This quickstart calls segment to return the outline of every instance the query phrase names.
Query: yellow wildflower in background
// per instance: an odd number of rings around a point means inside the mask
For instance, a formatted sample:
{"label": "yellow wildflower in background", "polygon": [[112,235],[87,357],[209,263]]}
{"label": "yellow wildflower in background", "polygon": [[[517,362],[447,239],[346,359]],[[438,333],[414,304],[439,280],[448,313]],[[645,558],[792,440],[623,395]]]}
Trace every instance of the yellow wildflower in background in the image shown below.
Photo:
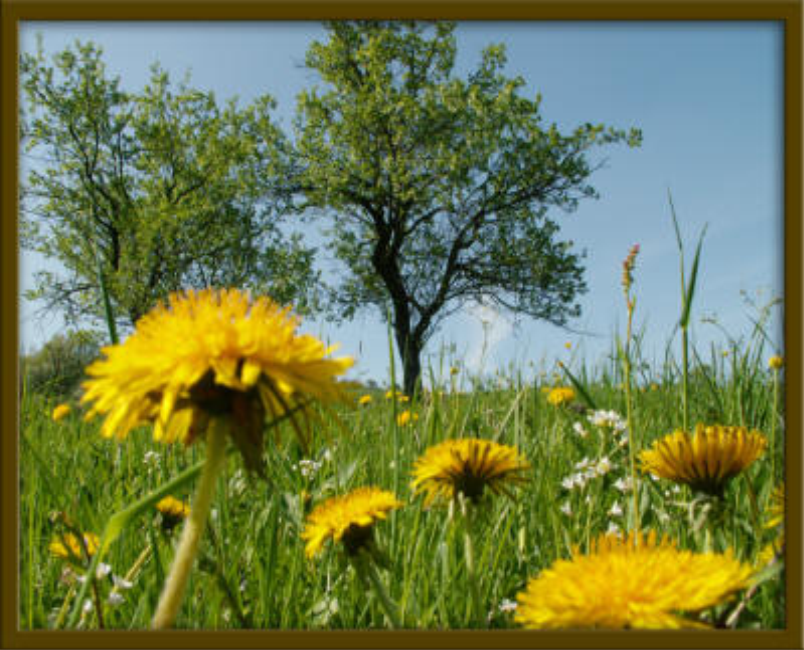
{"label": "yellow wildflower in background", "polygon": [[238,290],[206,290],[172,294],[167,305],[160,304],[137,323],[135,331],[124,343],[102,349],[106,357],[87,367],[91,379],[84,384],[86,392],[82,401],[94,403],[86,418],[105,414],[102,435],[122,439],[137,425],[154,422],[154,438],[168,443],[179,441],[189,445],[205,432],[212,416],[231,420],[229,431],[249,468],[255,468],[261,457],[263,425],[266,414],[273,419],[290,413],[298,435],[303,435],[296,421],[311,399],[327,401],[343,397],[343,388],[334,380],[354,363],[351,358],[326,358],[333,351],[313,336],[296,334],[298,319],[266,297],[254,299]]}
{"label": "yellow wildflower in background", "polygon": [[584,555],[574,548],[571,560],[557,560],[552,566],[530,581],[526,589],[517,595],[518,605],[515,620],[526,627],[541,629],[572,628],[648,628],[653,629],[695,627],[705,627],[702,623],[679,616],[680,612],[696,612],[723,602],[735,592],[747,586],[753,573],[753,568],[738,561],[730,550],[723,554],[699,554],[679,549],[667,539],[657,541],[655,531],[646,536],[631,534],[624,538],[618,535],[603,535],[593,542],[591,551]]}
{"label": "yellow wildflower in background", "polygon": [[330,498],[315,508],[310,514],[301,536],[307,543],[305,549],[306,557],[311,558],[320,552],[327,540],[331,539],[335,542],[342,542],[348,554],[354,555],[370,542],[373,526],[377,521],[386,519],[389,511],[400,508],[404,505],[393,493],[374,487],[365,487],[357,489],[346,495]]}
{"label": "yellow wildflower in background", "polygon": [[785,500],[786,502],[784,483],[782,482],[773,489],[770,496],[766,511],[766,522],[763,526],[767,529],[772,529],[782,525],[784,523],[785,509]]}
{"label": "yellow wildflower in background", "polygon": [[361,406],[369,404],[372,400],[372,396],[367,394],[360,397],[358,401]]}
{"label": "yellow wildflower in background", "polygon": [[453,376],[459,374],[460,370],[457,366],[452,366],[450,369],[450,374]]}
{"label": "yellow wildflower in background", "polygon": [[168,530],[172,529],[180,522],[188,517],[190,513],[190,506],[184,502],[177,499],[171,496],[167,496],[155,504],[155,508],[161,513],[163,522],[163,527]]}
{"label": "yellow wildflower in background", "polygon": [[572,347],[572,343],[568,341],[564,345],[565,349],[570,350]]}
{"label": "yellow wildflower in background", "polygon": [[401,427],[406,425],[413,421],[418,421],[419,417],[418,414],[410,412],[408,409],[397,416],[397,425]]}
{"label": "yellow wildflower in background", "polygon": [[456,498],[459,493],[476,502],[481,498],[486,487],[496,494],[504,493],[512,497],[507,485],[525,481],[524,473],[531,467],[515,447],[475,438],[449,440],[427,449],[414,465],[412,486],[417,494],[426,491],[425,506],[438,498],[449,500]]}
{"label": "yellow wildflower in background", "polygon": [[549,403],[555,406],[559,406],[572,401],[575,399],[575,391],[569,387],[557,387],[550,390],[547,396],[547,399]]}
{"label": "yellow wildflower in background", "polygon": [[82,534],[83,540],[83,545],[78,537],[72,533],[68,533],[52,540],[49,546],[49,550],[53,555],[69,561],[85,558],[85,550],[90,558],[96,553],[100,543],[99,537],[95,534],[91,532],[86,532]]}
{"label": "yellow wildflower in background", "polygon": [[61,404],[56,406],[52,412],[52,419],[55,423],[65,418],[71,411],[70,405],[65,404]]}
{"label": "yellow wildflower in background", "polygon": [[720,494],[728,481],[751,465],[763,452],[767,445],[767,440],[760,432],[736,426],[707,426],[697,424],[694,435],[679,430],[655,442],[652,449],[641,452],[642,470],[672,481],[689,485],[695,490],[711,494]]}
{"label": "yellow wildflower in background", "polygon": [[780,370],[783,366],[783,357],[776,355],[769,358],[768,364],[770,369],[775,370]]}

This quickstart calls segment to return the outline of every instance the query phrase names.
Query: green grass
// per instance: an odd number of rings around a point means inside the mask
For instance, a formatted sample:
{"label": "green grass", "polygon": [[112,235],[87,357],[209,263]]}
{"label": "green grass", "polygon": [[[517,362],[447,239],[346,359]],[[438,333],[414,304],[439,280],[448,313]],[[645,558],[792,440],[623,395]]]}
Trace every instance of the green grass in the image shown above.
{"label": "green grass", "polygon": [[[446,508],[422,509],[422,498],[411,495],[409,471],[427,447],[450,437],[476,436],[518,446],[532,465],[529,481],[516,490],[516,500],[488,496],[478,512],[475,551],[480,591],[491,628],[515,627],[512,616],[498,610],[503,599],[513,600],[529,579],[578,546],[583,550],[613,522],[626,529],[633,500],[615,487],[617,479],[629,477],[628,452],[571,408],[550,406],[538,383],[523,381],[521,371],[514,369],[483,382],[462,374],[445,380],[414,407],[420,420],[397,428],[391,403],[379,392],[370,404],[325,412],[305,456],[286,424],[279,443],[266,445],[266,480],[247,475],[237,454],[231,454],[213,505],[213,514],[175,626],[179,628],[385,629],[389,624],[375,596],[358,581],[353,569],[331,545],[323,555],[308,561],[300,535],[307,511],[321,500],[367,484],[393,490],[406,505],[376,525],[376,536],[390,563],[379,575],[403,613],[406,626],[455,630],[475,626],[465,568],[463,538],[449,522]],[[70,592],[69,579],[61,580],[66,563],[50,554],[48,544],[63,529],[53,513],[65,513],[78,529],[100,533],[110,517],[203,458],[204,446],[169,446],[153,443],[149,429],[134,431],[121,443],[101,438],[98,421],[84,423],[77,411],[57,424],[48,418],[54,404],[41,396],[24,393],[21,404],[20,463],[20,620],[22,629],[52,628]],[[776,446],[729,485],[725,497],[725,513],[713,540],[716,548],[732,547],[738,557],[750,563],[775,534],[761,526],[770,493],[776,483],[771,475],[771,454],[775,455],[777,472],[783,467],[784,405],[773,406],[773,378],[765,363],[771,354],[762,335],[743,343],[729,342],[727,357],[715,348],[705,355],[691,354],[689,383],[690,421],[746,426],[768,433],[776,417]],[[164,532],[155,509],[130,522],[104,559],[118,576],[123,576],[148,547],[152,548],[121,605],[103,605],[104,627],[116,629],[148,628],[180,530]],[[639,336],[635,340],[633,415],[639,448],[681,426],[682,371],[671,357],[653,367],[639,359]],[[703,550],[705,529],[694,527],[701,510],[690,510],[693,497],[686,488],[674,492],[672,484],[642,477],[640,495],[641,527],[669,535],[685,548]],[[591,367],[576,359],[569,368],[599,407],[626,415],[620,363],[613,361]],[[737,621],[739,628],[784,628],[784,572],[762,583]],[[612,470],[580,491],[561,487],[577,461],[609,457]],[[298,462],[306,458],[322,463],[313,476],[303,476]],[[583,422],[590,435],[583,439],[572,430],[574,422]],[[99,627],[94,611],[82,620],[85,628]],[[99,585],[102,599],[111,589],[108,576]],[[734,607],[740,598],[710,614],[718,616]],[[621,517],[607,514],[616,501],[623,510]],[[177,496],[189,499],[194,487],[188,484]],[[559,507],[568,503],[573,513],[566,516]]]}

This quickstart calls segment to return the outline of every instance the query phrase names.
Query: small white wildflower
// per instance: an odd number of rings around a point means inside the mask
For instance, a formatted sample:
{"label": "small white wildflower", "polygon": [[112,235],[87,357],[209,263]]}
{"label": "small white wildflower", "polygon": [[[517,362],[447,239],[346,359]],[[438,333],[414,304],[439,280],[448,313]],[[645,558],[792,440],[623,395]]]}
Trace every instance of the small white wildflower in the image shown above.
{"label": "small white wildflower", "polygon": [[608,411],[600,410],[592,413],[588,418],[591,423],[601,428],[609,429],[615,432],[620,432],[627,426],[625,420],[616,412],[612,410]]}
{"label": "small white wildflower", "polygon": [[570,475],[563,479],[561,484],[564,489],[568,490],[572,490],[575,485],[575,479],[574,475]]}
{"label": "small white wildflower", "polygon": [[109,604],[113,606],[118,606],[125,602],[124,596],[115,591],[109,593],[107,600]]}
{"label": "small white wildflower", "polygon": [[671,489],[672,493],[677,494],[681,492],[681,487],[678,485],[674,485]]}
{"label": "small white wildflower", "polygon": [[316,472],[320,469],[321,463],[308,459],[304,459],[299,462],[298,467],[300,472],[302,476],[306,478],[310,478],[314,476]]}
{"label": "small white wildflower", "polygon": [[599,460],[595,468],[596,476],[603,476],[608,473],[612,469],[612,465],[608,457],[604,457]]}
{"label": "small white wildflower", "polygon": [[327,448],[322,455],[322,461],[328,462],[332,460],[332,454],[331,449]]}
{"label": "small white wildflower", "polygon": [[571,504],[567,501],[560,506],[560,511],[567,516],[572,516],[572,513]]}
{"label": "small white wildflower", "polygon": [[593,463],[586,457],[583,458],[583,459],[575,464],[575,469],[582,470],[586,469]]}
{"label": "small white wildflower", "polygon": [[620,529],[618,525],[614,522],[609,522],[609,524],[608,528],[606,532],[607,535],[615,535],[620,533]]}
{"label": "small white wildflower", "polygon": [[631,481],[630,477],[624,478],[626,479],[621,478],[617,479],[614,484],[615,488],[622,493],[625,493],[631,490]]}
{"label": "small white wildflower", "polygon": [[573,425],[573,429],[578,436],[585,439],[589,436],[588,431],[584,429],[584,428],[580,422],[575,422]]}
{"label": "small white wildflower", "polygon": [[156,465],[160,457],[159,453],[152,451],[147,451],[143,456],[143,463],[149,466],[153,466]]}
{"label": "small white wildflower", "polygon": [[502,613],[508,613],[516,611],[518,606],[517,602],[509,599],[503,599],[499,605],[499,611]]}
{"label": "small white wildflower", "polygon": [[84,604],[83,602],[82,610],[84,614],[88,614],[92,611],[93,607],[93,602],[89,599],[85,599]]}
{"label": "small white wildflower", "polygon": [[583,489],[586,485],[590,478],[587,470],[587,473],[578,473],[574,475],[574,481],[576,485],[579,489]]}
{"label": "small white wildflower", "polygon": [[98,580],[102,579],[108,575],[111,571],[111,566],[108,564],[102,562],[98,564],[96,571],[96,576]]}
{"label": "small white wildflower", "polygon": [[119,590],[127,590],[133,588],[133,583],[123,578],[113,575],[112,577],[113,583],[115,588]]}
{"label": "small white wildflower", "polygon": [[609,510],[608,513],[609,516],[616,517],[622,516],[623,512],[621,507],[618,502],[615,502]]}

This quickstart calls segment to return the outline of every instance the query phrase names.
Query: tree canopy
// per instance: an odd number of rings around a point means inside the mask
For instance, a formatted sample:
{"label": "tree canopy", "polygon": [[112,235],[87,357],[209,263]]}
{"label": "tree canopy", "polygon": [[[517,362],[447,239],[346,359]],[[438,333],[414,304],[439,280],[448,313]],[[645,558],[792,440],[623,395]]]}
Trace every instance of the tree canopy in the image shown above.
{"label": "tree canopy", "polygon": [[32,296],[64,310],[69,321],[104,315],[99,293],[99,270],[104,276],[116,317],[130,325],[172,290],[213,285],[248,287],[271,295],[280,302],[294,302],[300,311],[310,304],[316,279],[312,266],[313,254],[298,236],[287,236],[280,224],[282,196],[276,180],[282,178],[288,146],[284,136],[270,118],[275,102],[265,95],[241,110],[234,99],[221,107],[212,93],[190,88],[188,80],[172,84],[167,72],[154,65],[149,83],[139,92],[126,92],[107,74],[100,49],[95,45],[77,43],[47,60],[40,47],[36,54],[24,54],[21,59],[22,131],[27,175],[22,182],[21,245],[60,262],[65,272],[40,272]]}
{"label": "tree canopy", "polygon": [[425,344],[442,320],[473,300],[563,326],[581,311],[576,299],[586,290],[581,253],[560,238],[556,212],[573,212],[581,199],[598,196],[588,180],[597,166],[587,157],[591,147],[622,142],[637,147],[642,134],[586,122],[567,134],[541,120],[539,95],[532,99],[522,96],[524,79],[504,77],[505,50],[502,45],[487,46],[476,69],[463,78],[455,74],[456,40],[452,23],[372,22],[329,22],[327,41],[312,43],[305,64],[317,73],[324,85],[300,93],[296,123],[297,188],[303,199],[297,206],[327,219],[330,247],[347,272],[333,292],[334,303],[346,319],[363,307],[377,307],[383,316],[390,304],[395,338],[404,364],[405,390],[411,393],[421,373],[421,354]]}

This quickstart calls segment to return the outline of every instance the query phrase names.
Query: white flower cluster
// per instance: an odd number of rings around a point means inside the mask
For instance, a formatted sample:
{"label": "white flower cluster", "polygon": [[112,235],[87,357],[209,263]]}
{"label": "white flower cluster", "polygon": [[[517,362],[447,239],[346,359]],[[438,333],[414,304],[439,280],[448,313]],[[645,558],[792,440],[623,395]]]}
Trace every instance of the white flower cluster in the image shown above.
{"label": "white flower cluster", "polygon": [[303,477],[308,478],[312,478],[318,471],[321,467],[323,463],[308,459],[301,459],[296,467],[295,465],[293,469],[298,469]]}
{"label": "white flower cluster", "polygon": [[597,427],[609,429],[617,433],[625,431],[627,427],[626,421],[616,412],[612,410],[607,411],[603,410],[598,410],[588,416],[588,420]]}
{"label": "white flower cluster", "polygon": [[509,599],[503,599],[499,605],[499,611],[503,613],[516,612],[518,603]]}
{"label": "white flower cluster", "polygon": [[590,423],[599,428],[606,430],[619,437],[618,446],[623,447],[628,444],[627,422],[621,415],[612,410],[607,411],[603,410],[597,410],[587,417]]}
{"label": "white flower cluster", "polygon": [[596,461],[585,458],[574,465],[575,472],[569,475],[562,480],[562,487],[568,490],[572,490],[576,488],[583,489],[588,482],[596,478],[604,476],[612,470],[613,466],[609,458],[605,456]]}

